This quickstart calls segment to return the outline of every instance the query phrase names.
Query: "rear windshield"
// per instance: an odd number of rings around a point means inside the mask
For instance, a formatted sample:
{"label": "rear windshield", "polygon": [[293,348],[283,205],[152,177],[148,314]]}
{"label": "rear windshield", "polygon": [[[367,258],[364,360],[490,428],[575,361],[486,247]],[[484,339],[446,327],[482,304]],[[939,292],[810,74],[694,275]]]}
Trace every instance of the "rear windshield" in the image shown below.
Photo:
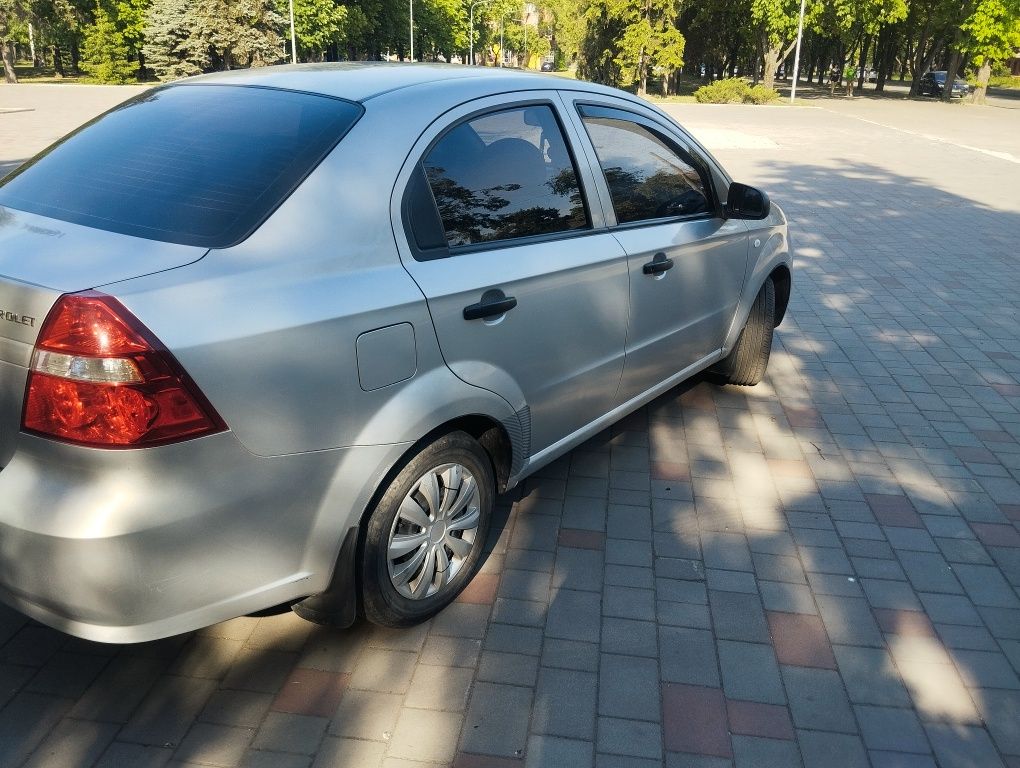
{"label": "rear windshield", "polygon": [[55,145],[0,182],[0,205],[96,228],[155,240],[213,248],[227,247],[244,239],[280,204],[356,122],[362,111],[360,105],[329,97],[269,88],[210,85],[172,86],[151,91],[112,110]]}

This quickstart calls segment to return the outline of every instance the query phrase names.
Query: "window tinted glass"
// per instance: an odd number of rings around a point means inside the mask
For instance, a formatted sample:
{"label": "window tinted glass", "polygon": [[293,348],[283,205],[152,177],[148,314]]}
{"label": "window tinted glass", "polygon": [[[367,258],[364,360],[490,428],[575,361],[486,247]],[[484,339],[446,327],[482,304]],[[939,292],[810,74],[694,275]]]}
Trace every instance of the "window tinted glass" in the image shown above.
{"label": "window tinted glass", "polygon": [[579,187],[577,174],[558,123],[551,109],[546,106],[530,106],[489,114],[461,124],[446,134],[425,158],[423,165],[440,214],[448,243],[452,246],[554,233],[587,227],[589,222]]}
{"label": "window tinted glass", "polygon": [[207,247],[224,247],[245,238],[292,190],[360,117],[360,106],[336,99],[281,90],[227,86],[177,86],[150,92],[115,109],[48,150],[0,183],[0,205],[111,231],[158,240]]}
{"label": "window tinted glass", "polygon": [[602,116],[588,115],[583,120],[593,143],[608,185],[618,222],[623,223],[662,218],[693,215],[711,211],[709,197],[703,181],[696,169],[656,135],[642,126],[628,120]]}

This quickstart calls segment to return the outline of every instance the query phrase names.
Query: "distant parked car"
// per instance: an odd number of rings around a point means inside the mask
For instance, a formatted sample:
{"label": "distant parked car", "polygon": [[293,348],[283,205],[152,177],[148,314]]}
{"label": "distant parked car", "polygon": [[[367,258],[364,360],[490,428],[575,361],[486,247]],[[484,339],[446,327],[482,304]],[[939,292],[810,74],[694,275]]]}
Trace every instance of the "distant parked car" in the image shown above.
{"label": "distant parked car", "polygon": [[555,63],[553,59],[544,59],[541,63],[541,71],[546,72],[551,72],[555,70]]}
{"label": "distant parked car", "polygon": [[[920,81],[918,93],[923,96],[929,95],[941,98],[944,91],[947,75],[947,71],[931,71],[923,75]],[[951,97],[964,97],[970,93],[970,87],[968,83],[962,79],[956,78],[953,83]]]}
{"label": "distant parked car", "polygon": [[[878,71],[874,69],[864,68],[864,75],[866,82],[877,82],[878,76]],[[856,71],[855,77],[859,78],[862,70],[859,66]]]}
{"label": "distant parked car", "polygon": [[764,377],[775,327],[783,320],[790,294],[792,265],[785,214],[765,193],[737,182],[677,123],[649,103],[608,87],[498,68],[345,63],[256,68],[193,78],[151,90],[111,110],[40,154],[0,182],[0,600],[51,626],[95,641],[140,643],[272,607],[293,610],[311,621],[348,626],[359,611],[379,625],[408,626],[433,616],[456,597],[482,565],[497,495],[692,375],[712,367],[719,381],[752,386]]}

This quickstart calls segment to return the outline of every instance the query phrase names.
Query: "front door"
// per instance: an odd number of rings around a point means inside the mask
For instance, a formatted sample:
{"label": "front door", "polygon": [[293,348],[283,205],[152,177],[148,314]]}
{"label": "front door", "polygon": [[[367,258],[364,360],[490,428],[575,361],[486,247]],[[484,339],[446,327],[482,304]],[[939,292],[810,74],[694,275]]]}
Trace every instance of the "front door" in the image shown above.
{"label": "front door", "polygon": [[626,364],[619,402],[630,400],[720,349],[733,319],[744,281],[748,250],[747,227],[742,221],[722,219],[708,164],[676,134],[649,117],[604,105],[580,104],[577,109],[605,179],[617,223],[611,230],[628,255],[631,316],[626,349]]}

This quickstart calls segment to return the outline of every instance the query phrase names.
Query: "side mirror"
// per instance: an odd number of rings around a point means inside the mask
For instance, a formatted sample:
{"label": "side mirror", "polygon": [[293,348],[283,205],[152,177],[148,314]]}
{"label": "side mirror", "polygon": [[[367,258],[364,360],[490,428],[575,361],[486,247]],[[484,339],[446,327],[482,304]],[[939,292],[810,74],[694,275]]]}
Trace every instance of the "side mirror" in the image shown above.
{"label": "side mirror", "polygon": [[757,220],[766,218],[770,212],[770,200],[766,193],[753,187],[733,181],[729,187],[724,213],[725,218]]}

